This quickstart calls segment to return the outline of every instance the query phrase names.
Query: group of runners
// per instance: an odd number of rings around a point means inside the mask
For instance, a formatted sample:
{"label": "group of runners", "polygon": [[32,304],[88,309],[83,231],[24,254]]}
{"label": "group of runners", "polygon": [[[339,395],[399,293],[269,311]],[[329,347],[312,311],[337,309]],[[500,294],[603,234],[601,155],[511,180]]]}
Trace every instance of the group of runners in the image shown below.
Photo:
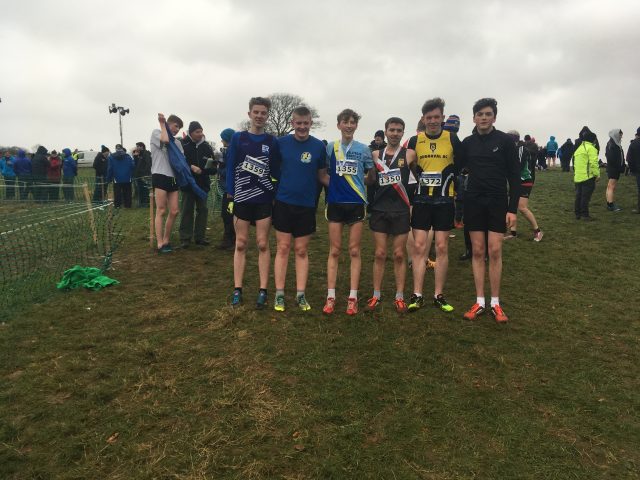
{"label": "group of runners", "polygon": [[[488,310],[499,324],[508,321],[499,299],[502,270],[502,245],[506,230],[515,225],[521,190],[521,160],[516,138],[494,128],[497,114],[497,101],[491,98],[480,99],[473,106],[474,132],[462,141],[451,131],[443,129],[445,102],[439,98],[429,99],[422,107],[421,121],[425,128],[401,146],[406,124],[401,118],[391,117],[385,123],[386,147],[375,151],[353,138],[361,116],[348,108],[336,115],[340,138],[328,144],[310,135],[313,114],[305,105],[294,109],[292,116],[292,134],[277,138],[264,131],[271,105],[269,98],[255,97],[249,101],[249,129],[232,135],[226,154],[227,193],[229,208],[233,213],[235,232],[233,307],[243,304],[243,288],[250,226],[255,225],[260,285],[255,307],[262,309],[269,303],[267,290],[270,266],[269,233],[272,224],[276,232],[276,251],[274,265],[275,293],[274,310],[285,311],[285,282],[290,251],[294,250],[296,283],[295,305],[304,312],[311,309],[305,294],[309,272],[308,245],[316,226],[317,193],[319,188],[326,187],[326,217],[328,222],[327,297],[321,312],[329,316],[338,308],[336,284],[340,257],[345,250],[350,261],[350,285],[346,303],[346,315],[357,315],[361,265],[361,242],[367,202],[366,185],[376,185],[369,207],[369,223],[375,246],[373,269],[373,293],[366,303],[366,310],[375,311],[382,303],[381,289],[387,255],[388,239],[392,237],[392,252],[396,291],[393,303],[398,313],[417,311],[429,302],[446,313],[454,310],[445,297],[450,232],[454,228],[456,179],[460,170],[468,173],[464,206],[464,221],[471,241],[476,300],[463,317],[473,321]],[[434,233],[436,256],[433,298],[426,301],[423,287],[431,229]],[[410,233],[413,245],[411,256],[413,291],[407,301],[404,294],[407,269],[406,252]],[[177,133],[181,125],[159,116],[162,135],[156,135],[160,148],[168,141],[166,123],[171,133]],[[485,303],[485,273],[487,255],[491,298],[489,306]],[[166,240],[171,225],[165,225],[162,241]],[[156,179],[153,186],[164,188],[163,179]],[[347,229],[349,239],[343,244],[343,231]],[[176,210],[176,202],[168,202],[169,208]]]}

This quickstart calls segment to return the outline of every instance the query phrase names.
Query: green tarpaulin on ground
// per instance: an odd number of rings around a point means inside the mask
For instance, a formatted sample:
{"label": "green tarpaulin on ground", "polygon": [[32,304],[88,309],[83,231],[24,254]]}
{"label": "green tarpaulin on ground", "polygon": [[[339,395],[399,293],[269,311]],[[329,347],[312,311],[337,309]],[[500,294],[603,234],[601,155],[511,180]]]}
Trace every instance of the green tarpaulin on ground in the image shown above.
{"label": "green tarpaulin on ground", "polygon": [[120,282],[103,275],[102,269],[90,267],[82,267],[77,265],[64,272],[61,281],[56,284],[58,289],[73,289],[83,287],[93,290],[98,290],[111,285],[118,285]]}

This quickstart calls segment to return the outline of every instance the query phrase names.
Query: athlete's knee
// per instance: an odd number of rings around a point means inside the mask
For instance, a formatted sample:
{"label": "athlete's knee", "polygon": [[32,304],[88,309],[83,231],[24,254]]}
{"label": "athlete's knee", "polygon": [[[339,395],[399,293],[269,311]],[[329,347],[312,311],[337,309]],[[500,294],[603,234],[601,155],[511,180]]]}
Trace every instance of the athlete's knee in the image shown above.
{"label": "athlete's knee", "polygon": [[296,245],[295,248],[295,253],[296,257],[301,258],[306,258],[308,254],[307,251],[307,246],[300,245]]}
{"label": "athlete's knee", "polygon": [[489,255],[491,259],[498,259],[502,257],[502,245],[498,243],[494,244],[489,245]]}
{"label": "athlete's knee", "polygon": [[395,263],[403,263],[405,260],[405,253],[404,248],[395,248],[393,252],[393,258]]}
{"label": "athlete's knee", "polygon": [[247,248],[247,241],[246,237],[236,236],[236,241],[235,245],[236,251],[243,252],[245,252]]}
{"label": "athlete's knee", "polygon": [[436,257],[445,256],[448,254],[448,244],[446,240],[444,239],[438,239],[440,240],[436,240],[436,246],[435,244],[436,252]]}
{"label": "athlete's knee", "polygon": [[332,245],[330,246],[329,255],[331,258],[338,259],[340,255],[341,251],[341,247],[336,245]]}
{"label": "athlete's knee", "polygon": [[360,256],[360,247],[359,245],[357,246],[350,246],[349,249],[349,254],[351,258],[359,258]]}
{"label": "athlete's knee", "polygon": [[169,211],[169,215],[172,217],[176,217],[179,214],[180,210],[178,206],[172,206]]}
{"label": "athlete's knee", "polygon": [[163,206],[157,206],[156,209],[156,215],[160,217],[164,216],[166,214],[167,210],[166,206],[162,205]]}
{"label": "athlete's knee", "polygon": [[256,240],[257,247],[259,252],[265,252],[269,250],[269,243],[267,238],[260,238]]}
{"label": "athlete's knee", "polygon": [[276,249],[277,249],[277,253],[281,255],[288,255],[290,251],[291,247],[291,243],[288,241],[278,241]]}
{"label": "athlete's knee", "polygon": [[477,245],[473,245],[472,248],[472,255],[474,259],[480,259],[484,260],[486,253],[486,251],[484,245],[481,246]]}
{"label": "athlete's knee", "polygon": [[385,249],[383,248],[376,248],[374,254],[375,260],[384,262],[386,259],[387,253]]}

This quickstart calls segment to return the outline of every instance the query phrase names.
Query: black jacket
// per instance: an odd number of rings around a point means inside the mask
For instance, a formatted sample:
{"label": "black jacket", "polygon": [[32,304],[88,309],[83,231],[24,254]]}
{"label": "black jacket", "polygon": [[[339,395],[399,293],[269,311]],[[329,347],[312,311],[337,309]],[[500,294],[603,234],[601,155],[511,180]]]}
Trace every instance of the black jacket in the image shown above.
{"label": "black jacket", "polygon": [[[509,197],[508,211],[516,214],[520,193],[520,166],[516,144],[510,136],[503,132],[495,129],[485,135],[480,135],[475,127],[472,134],[462,141],[462,153],[459,168],[468,168],[469,174],[466,196],[466,200],[476,195],[499,196]],[[507,192],[507,182],[509,187]]]}
{"label": "black jacket", "polygon": [[135,168],[134,173],[134,177],[138,178],[152,175],[151,174],[151,168],[152,162],[150,152],[146,150],[138,153],[139,154],[134,154]]}
{"label": "black jacket", "polygon": [[41,145],[37,150],[32,159],[32,174],[36,179],[39,178],[45,179],[47,175],[47,170],[49,165],[49,161],[47,155],[47,149]]}
{"label": "black jacket", "polygon": [[626,159],[629,167],[630,172],[636,175],[640,175],[640,137],[637,137],[633,140],[632,140],[629,146]]}
{"label": "black jacket", "polygon": [[107,157],[103,152],[99,152],[94,159],[93,166],[95,170],[97,176],[106,176],[107,172],[108,164]]}
{"label": "black jacket", "polygon": [[198,167],[202,170],[201,174],[192,173],[193,176],[198,186],[207,192],[210,190],[210,175],[217,173],[217,168],[214,166],[208,169],[205,168],[207,161],[214,158],[214,153],[210,144],[204,139],[198,145],[193,141],[190,136],[186,136],[182,142],[185,156],[189,166],[194,165]]}
{"label": "black jacket", "polygon": [[609,139],[605,150],[605,154],[607,161],[607,167],[608,171],[615,172],[623,172],[625,164],[624,163],[624,155],[622,147],[618,146],[612,139]]}

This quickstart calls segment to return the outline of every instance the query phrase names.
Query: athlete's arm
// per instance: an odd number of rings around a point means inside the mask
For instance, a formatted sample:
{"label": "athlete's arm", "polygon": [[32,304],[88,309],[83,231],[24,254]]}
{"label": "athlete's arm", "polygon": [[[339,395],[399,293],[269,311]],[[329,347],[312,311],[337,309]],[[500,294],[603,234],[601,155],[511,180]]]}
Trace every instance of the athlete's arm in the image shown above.
{"label": "athlete's arm", "polygon": [[234,197],[235,191],[235,181],[236,159],[237,144],[239,136],[239,133],[235,133],[232,138],[227,151],[226,182],[227,192],[227,197],[231,199]]}
{"label": "athlete's arm", "polygon": [[327,168],[322,168],[317,171],[317,179],[323,186],[327,187],[329,186],[330,176],[328,175]]}
{"label": "athlete's arm", "polygon": [[521,183],[520,176],[520,166],[517,149],[515,143],[510,138],[506,138],[503,143],[506,157],[506,175],[509,186],[509,201],[508,212],[509,212],[515,215],[517,211],[520,194]]}
{"label": "athlete's arm", "polygon": [[411,149],[407,149],[405,156],[406,161],[414,177],[417,179],[419,178],[419,173],[417,169],[418,168],[417,161],[417,156],[415,150]]}
{"label": "athlete's arm", "polygon": [[[377,172],[376,168],[370,168],[367,173],[366,177],[365,178],[365,184],[368,185],[372,185],[375,183],[376,179],[376,172]],[[379,156],[379,151],[375,150],[372,154],[372,159],[374,163],[378,160]]]}
{"label": "athlete's arm", "polygon": [[462,143],[459,138],[453,131],[450,135],[453,152],[454,174],[457,176],[460,172],[462,168],[460,165],[463,157],[462,152]]}
{"label": "athlete's arm", "polygon": [[167,130],[166,125],[166,120],[163,114],[159,112],[158,116],[158,119],[160,127],[160,142],[164,144],[168,144],[169,143],[169,139]]}

